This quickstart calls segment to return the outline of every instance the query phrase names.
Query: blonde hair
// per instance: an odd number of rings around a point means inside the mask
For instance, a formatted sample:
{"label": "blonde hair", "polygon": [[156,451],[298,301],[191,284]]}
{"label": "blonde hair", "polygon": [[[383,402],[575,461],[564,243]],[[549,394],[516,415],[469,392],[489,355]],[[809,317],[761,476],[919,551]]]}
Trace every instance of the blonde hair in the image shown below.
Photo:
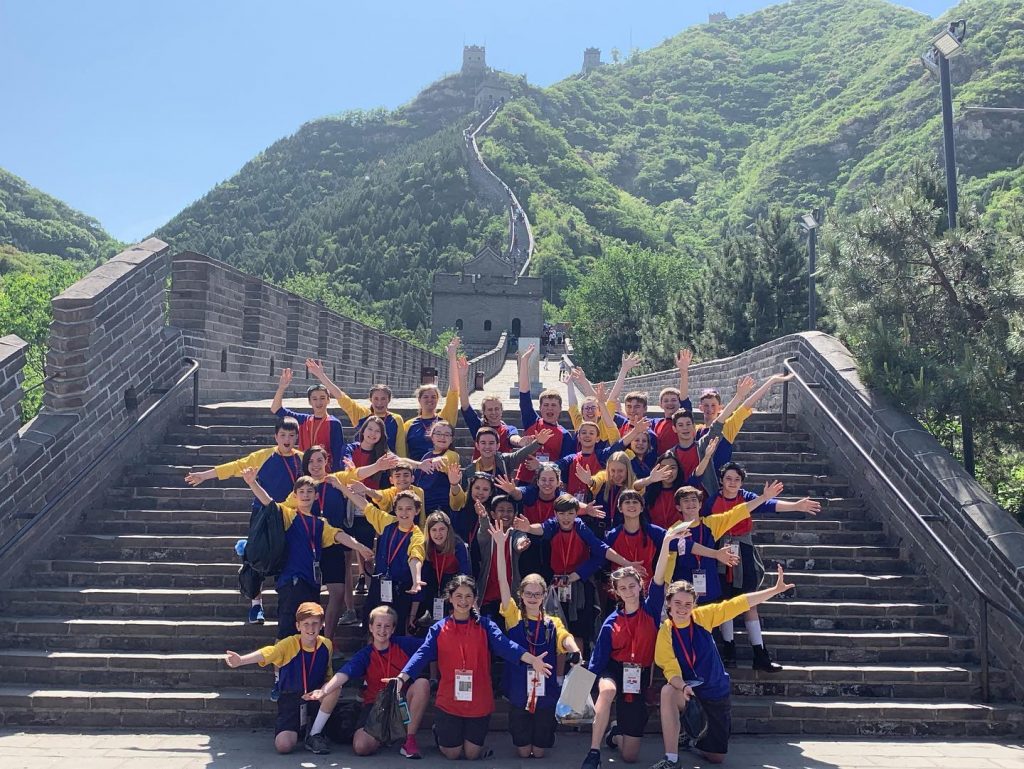
{"label": "blonde hair", "polygon": [[387,616],[392,620],[393,627],[397,629],[398,619],[398,613],[390,606],[386,605],[382,605],[376,607],[369,612],[367,624],[368,628],[371,625],[376,617]]}
{"label": "blonde hair", "polygon": [[626,470],[626,480],[621,484],[624,489],[632,489],[636,479],[631,460],[627,454],[623,451],[616,451],[610,455],[606,461],[605,470],[608,475],[608,479],[607,483],[611,485],[610,473],[608,473],[608,466],[613,463],[620,464],[624,466]]}
{"label": "blonde hair", "polygon": [[495,393],[485,393],[481,400],[481,408],[485,404],[489,402],[497,402],[503,409],[503,399],[499,394]]}
{"label": "blonde hair", "polygon": [[554,389],[545,389],[538,395],[538,403],[542,403],[547,398],[552,398],[557,400],[558,404],[562,405],[562,397],[559,391]]}

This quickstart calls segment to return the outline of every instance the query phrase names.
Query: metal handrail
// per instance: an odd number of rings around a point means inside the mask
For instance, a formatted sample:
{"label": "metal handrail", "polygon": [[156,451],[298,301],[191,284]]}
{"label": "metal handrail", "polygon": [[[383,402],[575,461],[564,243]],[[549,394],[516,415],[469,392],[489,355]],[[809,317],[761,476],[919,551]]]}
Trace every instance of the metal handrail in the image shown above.
{"label": "metal handrail", "polygon": [[62,501],[99,465],[107,460],[110,451],[123,442],[159,407],[191,377],[193,381],[193,390],[192,407],[193,424],[197,424],[198,410],[198,386],[199,362],[194,359],[186,357],[189,367],[172,386],[163,393],[119,435],[102,448],[93,452],[94,458],[69,481],[63,485],[58,494],[36,513],[5,543],[0,548],[0,560],[17,546],[30,530]]}
{"label": "metal handrail", "polygon": [[[806,391],[808,395],[842,433],[902,504],[925,530],[951,564],[955,564],[960,573],[981,599],[981,607],[978,631],[981,662],[981,684],[983,701],[990,702],[988,646],[988,606],[996,609],[1024,629],[1024,616],[992,600],[974,577],[928,524],[926,519],[897,487],[894,483],[832,411],[812,390],[821,386],[806,382],[791,364],[799,357],[793,356],[783,360],[784,367]],[[788,388],[784,388],[783,397],[784,422],[788,412]]]}

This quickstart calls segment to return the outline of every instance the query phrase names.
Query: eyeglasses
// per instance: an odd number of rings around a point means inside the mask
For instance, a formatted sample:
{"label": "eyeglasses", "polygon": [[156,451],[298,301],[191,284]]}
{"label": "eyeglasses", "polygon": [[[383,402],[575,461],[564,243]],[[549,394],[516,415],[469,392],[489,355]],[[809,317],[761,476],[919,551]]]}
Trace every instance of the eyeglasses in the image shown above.
{"label": "eyeglasses", "polygon": [[449,438],[453,437],[453,433],[449,432],[441,432],[435,431],[430,435],[437,437],[449,437]]}
{"label": "eyeglasses", "polygon": [[524,591],[520,594],[525,598],[533,598],[537,599],[545,597],[545,593],[541,592]]}

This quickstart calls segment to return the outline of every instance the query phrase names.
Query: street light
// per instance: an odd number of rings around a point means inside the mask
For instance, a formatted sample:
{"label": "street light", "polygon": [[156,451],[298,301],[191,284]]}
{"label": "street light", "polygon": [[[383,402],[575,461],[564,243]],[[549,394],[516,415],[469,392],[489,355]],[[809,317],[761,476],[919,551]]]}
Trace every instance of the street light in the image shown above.
{"label": "street light", "polygon": [[[921,60],[926,69],[935,74],[935,64],[937,66],[941,89],[943,125],[945,169],[948,205],[947,216],[949,229],[954,230],[957,225],[958,197],[956,174],[949,58],[961,54],[966,33],[966,20],[960,19],[948,24],[946,29],[934,38],[930,49]],[[975,463],[973,433],[973,421],[969,401],[964,403],[961,413],[963,464],[968,473],[975,476]]]}
{"label": "street light", "polygon": [[963,52],[963,43],[966,33],[966,21],[962,19],[949,23],[946,28],[932,40],[931,47],[921,59],[921,63],[933,76],[937,75],[940,81],[942,104],[945,168],[947,192],[947,216],[949,229],[955,229],[957,224],[958,198],[953,130],[953,119],[949,59]]}
{"label": "street light", "polygon": [[813,212],[801,215],[798,221],[801,228],[808,236],[808,331],[816,330],[817,320],[815,274],[816,268],[816,231],[820,225],[819,221],[822,217],[822,211],[816,208]]}

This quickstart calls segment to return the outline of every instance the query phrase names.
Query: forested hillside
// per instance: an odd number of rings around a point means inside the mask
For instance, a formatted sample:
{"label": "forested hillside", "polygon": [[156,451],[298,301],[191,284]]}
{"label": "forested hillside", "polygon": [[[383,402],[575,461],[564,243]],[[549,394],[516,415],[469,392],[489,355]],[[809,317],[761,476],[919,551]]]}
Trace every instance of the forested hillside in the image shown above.
{"label": "forested hillside", "polygon": [[0,168],[0,335],[17,334],[29,344],[24,386],[29,390],[23,403],[24,414],[29,417],[38,410],[45,352],[51,314],[50,299],[98,264],[116,253],[120,245],[104,231],[97,221],[33,187],[15,175]]}
{"label": "forested hillside", "polygon": [[[457,267],[470,254],[489,242],[501,247],[508,224],[502,209],[477,202],[470,182],[462,147],[462,130],[479,118],[472,105],[479,78],[454,75],[432,84],[409,104],[395,111],[351,112],[310,122],[251,161],[238,174],[186,209],[155,234],[177,247],[197,250],[272,279],[313,298],[325,300],[334,307],[393,329],[407,329],[425,334],[429,326],[430,288],[433,271]],[[504,77],[512,89],[522,91],[520,80]]]}

